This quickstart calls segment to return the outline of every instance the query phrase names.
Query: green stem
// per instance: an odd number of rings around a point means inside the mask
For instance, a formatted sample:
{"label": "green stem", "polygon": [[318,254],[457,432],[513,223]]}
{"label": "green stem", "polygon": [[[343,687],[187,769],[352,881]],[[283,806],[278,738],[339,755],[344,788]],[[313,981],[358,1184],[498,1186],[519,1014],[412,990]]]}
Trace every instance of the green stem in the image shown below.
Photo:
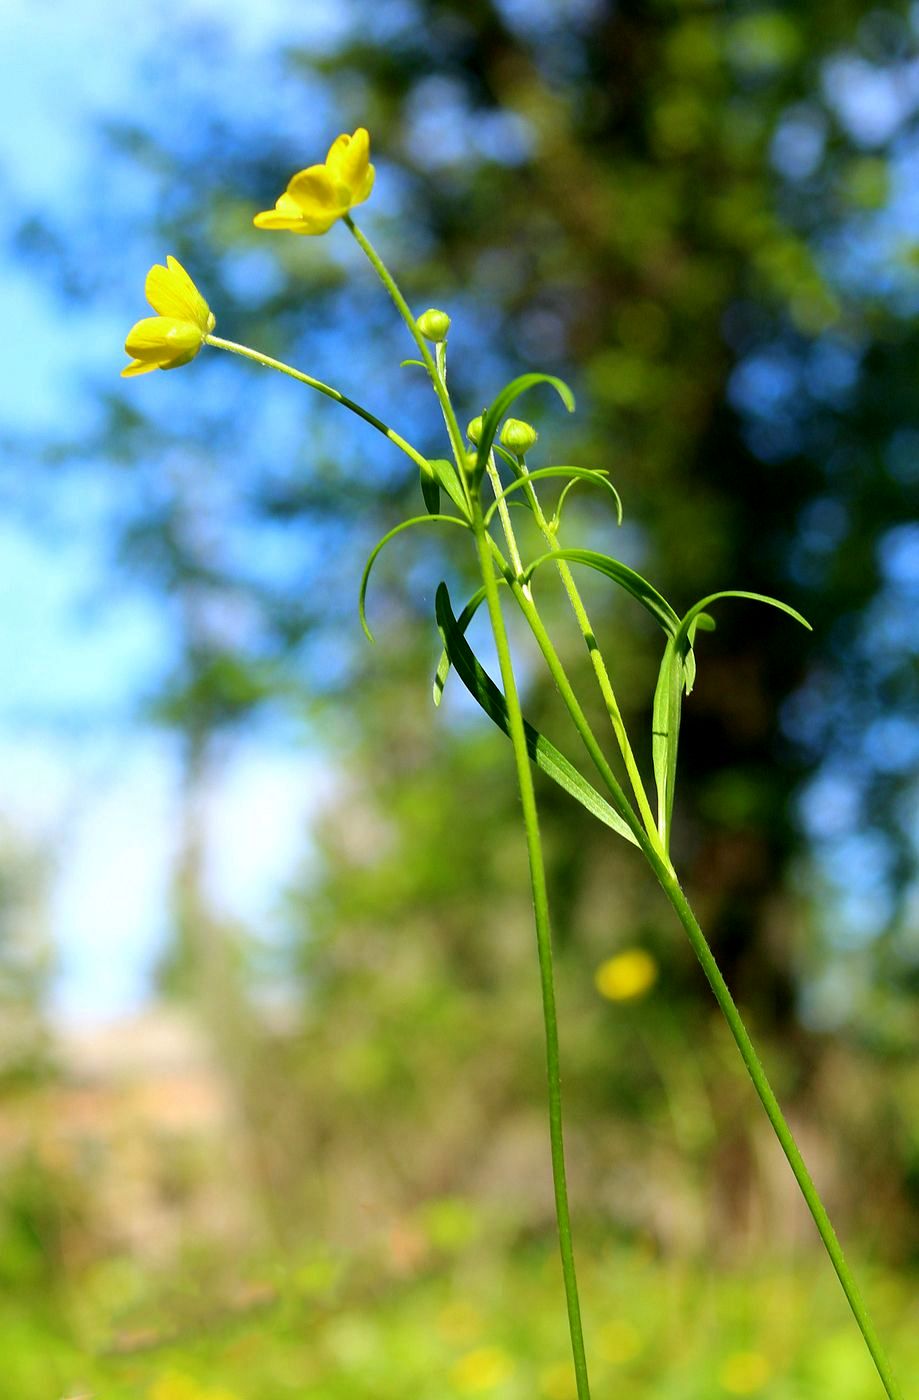
{"label": "green stem", "polygon": [[578,1400],[589,1400],[590,1391],[578,1296],[566,1178],[560,1079],[560,1058],[547,887],[534,788],[522,716],[508,640],[501,611],[490,540],[484,525],[480,496],[477,490],[473,496],[473,527],[508,712],[509,728],[514,752],[528,852],[537,942],[545,1032],[552,1170],[559,1241]]}
{"label": "green stem", "polygon": [[902,1400],[902,1393],[892,1371],[829,1217],[785,1118],[736,1005],[703,932],[671,867],[656,855],[649,860],[662,887],[683,926],[727,1023],[760,1100],[787,1159],[844,1291],[850,1307],[890,1400]]}
{"label": "green stem", "polygon": [[414,447],[381,420],[336,389],[282,362],[240,344],[208,334],[204,341],[211,346],[236,354],[263,366],[280,372],[310,387],[348,409],[380,432],[415,462],[426,476],[433,476],[429,463]]}
{"label": "green stem", "polygon": [[410,331],[424,363],[441,406],[458,469],[459,476],[468,497],[468,487],[464,470],[465,444],[447,389],[425,339],[418,327],[417,322],[395,280],[369,240],[348,214],[343,220],[372,265]]}
{"label": "green stem", "polygon": [[[502,494],[502,485],[495,461],[494,453],[490,452],[486,468],[487,474],[496,498],[497,508],[503,531],[508,547],[510,558],[516,577],[521,578],[524,572],[521,558],[507,503]],[[529,595],[529,586],[525,586]]]}

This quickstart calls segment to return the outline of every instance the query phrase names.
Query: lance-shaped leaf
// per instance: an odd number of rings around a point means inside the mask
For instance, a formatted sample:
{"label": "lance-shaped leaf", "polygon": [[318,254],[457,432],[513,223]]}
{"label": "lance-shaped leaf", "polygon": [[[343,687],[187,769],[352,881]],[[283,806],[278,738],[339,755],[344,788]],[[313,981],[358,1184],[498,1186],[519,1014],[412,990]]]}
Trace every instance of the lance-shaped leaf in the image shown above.
{"label": "lance-shaped leaf", "polygon": [[435,480],[446,493],[457,507],[465,518],[469,519],[469,508],[456,472],[456,468],[452,462],[446,459],[430,459],[428,463]]}
{"label": "lance-shaped leaf", "polygon": [[564,560],[585,565],[607,576],[638,600],[651,614],[669,636],[675,636],[680,620],[675,611],[649,582],[634,570],[620,561],[599,552],[585,549],[572,548],[557,550],[539,557],[527,567],[524,578],[528,581],[536,570],[547,562]]}
{"label": "lance-shaped leaf", "polygon": [[422,492],[424,503],[429,515],[436,515],[440,513],[440,485],[433,475],[429,476],[422,472],[420,476]]}
{"label": "lance-shaped leaf", "polygon": [[691,692],[695,671],[688,666],[697,629],[712,630],[715,624],[705,611],[711,604],[723,598],[742,598],[760,602],[777,608],[791,616],[810,631],[810,623],[791,606],[769,596],[745,591],[727,590],[706,597],[692,607],[683,618],[673,636],[668,639],[654,696],[652,727],[652,753],[658,801],[658,827],[665,849],[669,849],[669,844],[675,788],[678,747],[683,690]]}
{"label": "lance-shaped leaf", "polygon": [[529,373],[516,378],[502,389],[484,415],[478,444],[475,474],[477,481],[484,472],[499,425],[513,402],[523,393],[540,384],[548,384],[556,390],[569,412],[574,412],[574,397],[569,387],[559,377],[538,373]]}
{"label": "lance-shaped leaf", "polygon": [[[436,670],[433,686],[433,701],[436,707],[440,705],[451,664],[449,653],[445,645]],[[482,586],[471,597],[456,620],[456,626],[459,633],[463,636],[485,597],[486,591]],[[500,582],[506,582],[501,578]]]}
{"label": "lance-shaped leaf", "polygon": [[[457,674],[481,707],[498,728],[509,736],[509,721],[505,697],[479,663],[468,644],[453,613],[446,584],[440,583],[436,596],[436,617],[446,651]],[[546,774],[595,817],[634,845],[639,843],[624,820],[555,746],[528,722],[524,721],[527,749],[531,760]]]}
{"label": "lance-shaped leaf", "polygon": [[359,612],[361,625],[369,641],[373,642],[374,638],[366,618],[366,594],[371,571],[378,556],[387,543],[401,533],[415,526],[433,524],[450,524],[466,529],[470,528],[466,521],[453,516],[432,514],[412,518],[402,522],[384,535],[376,544],[368,557],[361,579],[359,594]]}
{"label": "lance-shaped leaf", "polygon": [[606,472],[574,466],[559,465],[540,468],[521,476],[501,491],[486,513],[485,522],[489,523],[500,501],[507,498],[511,493],[524,489],[529,482],[545,478],[558,477],[587,481],[606,489],[614,498],[618,524],[622,523],[622,506],[618,491],[609,480]]}
{"label": "lance-shaped leaf", "polygon": [[[549,561],[565,560],[586,565],[604,574],[618,584],[645,607],[669,636],[675,636],[680,620],[675,611],[656,589],[634,570],[620,561],[599,552],[583,549],[560,549],[539,557],[525,570],[524,581],[528,581],[537,568]],[[691,691],[695,676],[695,659],[691,646],[683,654],[684,683],[687,693]]]}

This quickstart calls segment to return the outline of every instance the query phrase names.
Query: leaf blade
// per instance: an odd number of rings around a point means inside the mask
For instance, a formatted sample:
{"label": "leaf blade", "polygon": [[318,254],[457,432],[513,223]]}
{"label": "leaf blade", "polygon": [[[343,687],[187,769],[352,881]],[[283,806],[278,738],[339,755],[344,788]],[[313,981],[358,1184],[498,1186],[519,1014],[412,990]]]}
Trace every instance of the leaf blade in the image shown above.
{"label": "leaf blade", "polygon": [[[497,727],[509,736],[509,720],[504,696],[476,659],[458,626],[445,583],[438,586],[435,604],[437,623],[454,669],[473,697]],[[638,845],[636,838],[623,819],[546,737],[524,720],[527,749],[532,762],[595,817],[634,845]]]}

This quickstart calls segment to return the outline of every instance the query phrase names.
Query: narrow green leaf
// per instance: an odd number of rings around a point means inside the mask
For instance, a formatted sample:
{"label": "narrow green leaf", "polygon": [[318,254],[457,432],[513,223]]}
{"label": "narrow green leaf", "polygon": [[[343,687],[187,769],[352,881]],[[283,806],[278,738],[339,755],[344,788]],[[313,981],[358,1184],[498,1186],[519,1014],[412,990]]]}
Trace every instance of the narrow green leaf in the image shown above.
{"label": "narrow green leaf", "polygon": [[689,696],[695,679],[694,646],[696,629],[714,630],[715,622],[704,609],[723,598],[743,598],[779,608],[811,631],[810,625],[802,615],[789,605],[766,595],[736,590],[726,590],[707,596],[688,610],[666,646],[654,698],[652,728],[652,752],[658,803],[658,826],[664,845],[668,850],[674,799],[683,689]]}
{"label": "narrow green leaf", "polygon": [[[684,638],[688,636],[693,625],[699,626],[706,630],[714,630],[714,620],[708,617],[706,611],[710,604],[725,598],[737,598],[757,601],[776,608],[788,614],[809,631],[813,630],[810,623],[793,607],[773,597],[752,592],[735,590],[725,590],[707,596],[694,605],[686,614],[682,620],[677,635],[678,646],[682,646]],[[707,623],[701,622],[703,617],[707,618]],[[691,646],[692,640],[691,634],[689,640]]]}
{"label": "narrow green leaf", "polygon": [[359,594],[359,612],[361,625],[369,641],[373,642],[374,638],[366,619],[366,595],[370,574],[377,557],[388,542],[401,533],[416,525],[447,523],[469,529],[467,522],[456,517],[441,514],[437,515],[432,514],[412,518],[397,525],[383,536],[376,544],[368,557],[361,579]]}
{"label": "narrow green leaf", "polygon": [[622,504],[617,490],[607,478],[607,472],[578,467],[561,465],[540,468],[521,476],[502,491],[486,512],[485,523],[489,523],[500,501],[512,493],[525,488],[529,481],[553,477],[568,477],[578,480],[584,480],[602,487],[611,493],[615,501],[618,523],[622,523]]}
{"label": "narrow green leaf", "polygon": [[[509,722],[505,697],[474,656],[453,613],[446,584],[440,583],[436,596],[436,617],[446,650],[459,677],[487,715],[504,734],[509,734]],[[639,843],[623,819],[569,761],[533,726],[524,720],[527,747],[531,760],[548,776],[595,817],[634,845]]]}
{"label": "narrow green leaf", "polygon": [[440,511],[440,487],[436,479],[421,473],[421,486],[425,507],[430,515],[437,515]]}
{"label": "narrow green leaf", "polygon": [[400,367],[415,366],[420,367],[425,370],[427,367],[422,360],[412,358],[408,358],[400,361]]}
{"label": "narrow green leaf", "polygon": [[428,463],[436,480],[460,511],[464,518],[469,519],[469,509],[453,463],[446,459],[430,459]]}
{"label": "narrow green leaf", "polygon": [[[433,685],[433,701],[436,707],[440,705],[451,664],[449,654],[445,646],[441,654],[437,668]],[[474,593],[461,612],[456,622],[460,634],[464,635],[475,614],[485,597],[485,588],[483,587]],[[499,582],[504,583],[503,578]]]}
{"label": "narrow green leaf", "polygon": [[630,567],[611,557],[595,551],[574,548],[558,550],[539,557],[525,571],[526,581],[542,565],[550,561],[566,560],[588,566],[612,579],[639,601],[651,614],[669,636],[674,636],[679,626],[679,618],[675,611],[649,582]]}
{"label": "narrow green leaf", "polygon": [[520,463],[515,455],[502,446],[499,442],[495,441],[492,446],[492,450],[505,461],[508,466],[510,466],[516,477],[522,477],[522,469]]}
{"label": "narrow green leaf", "polygon": [[512,403],[522,394],[540,384],[548,384],[556,390],[569,412],[574,412],[574,397],[569,387],[559,377],[538,373],[530,373],[515,378],[501,390],[484,415],[481,434],[477,447],[476,478],[481,477],[485,470],[489,455],[500,423]]}
{"label": "narrow green leaf", "polygon": [[669,850],[669,842],[675,787],[677,751],[685,670],[677,651],[674,637],[669,637],[666,644],[653,701],[652,726],[652,755],[657,796],[658,828],[665,850]]}

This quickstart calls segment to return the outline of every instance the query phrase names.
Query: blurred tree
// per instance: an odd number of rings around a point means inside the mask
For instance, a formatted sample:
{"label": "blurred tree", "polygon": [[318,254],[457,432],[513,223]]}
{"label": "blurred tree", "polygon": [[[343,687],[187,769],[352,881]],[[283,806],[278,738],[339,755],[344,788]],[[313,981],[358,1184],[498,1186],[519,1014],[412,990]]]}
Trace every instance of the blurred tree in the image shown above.
{"label": "blurred tree", "polygon": [[[92,165],[143,194],[105,209],[106,236],[118,241],[120,274],[105,291],[129,319],[142,269],[168,247],[200,280],[225,332],[336,380],[433,449],[437,420],[411,370],[395,371],[402,346],[385,302],[339,228],[322,240],[270,239],[250,229],[251,211],[271,203],[290,171],[320,156],[330,135],[364,121],[372,130],[381,177],[365,217],[418,305],[435,299],[454,313],[451,376],[471,416],[510,372],[535,365],[570,375],[580,395],[577,420],[540,422],[555,459],[609,467],[625,498],[629,523],[620,536],[582,514],[584,535],[624,555],[683,606],[715,587],[741,586],[791,597],[816,625],[813,637],[728,604],[700,648],[700,679],[684,720],[678,853],[729,979],[759,1021],[799,1037],[798,1004],[816,1025],[859,1035],[893,1063],[911,1047],[909,898],[915,900],[916,638],[916,261],[907,236],[905,183],[915,171],[915,103],[905,79],[915,38],[906,8],[705,6],[438,0],[376,7],[354,0],[310,47],[290,45],[242,69],[230,26],[192,27],[150,64],[146,97],[130,120],[103,133]],[[96,438],[78,449],[113,474],[113,537],[125,565],[157,562],[148,575],[175,607],[176,658],[159,710],[184,736],[191,791],[213,734],[265,704],[337,702],[325,722],[355,783],[385,772],[388,826],[405,820],[389,881],[414,862],[412,907],[436,923],[436,958],[486,977],[491,884],[468,890],[462,865],[444,872],[412,816],[439,801],[453,832],[474,799],[454,805],[453,730],[437,744],[446,779],[436,798],[410,768],[428,674],[359,652],[351,602],[362,549],[417,490],[390,449],[290,388],[208,354],[175,379],[157,375],[108,398]],[[596,881],[595,835],[546,793],[560,941],[588,947],[609,906]],[[68,293],[99,298],[99,185],[93,178],[67,219],[26,221],[21,252],[55,270]],[[611,648],[628,721],[645,721],[658,658],[640,619],[588,584],[592,605]],[[354,885],[338,844],[331,843],[324,892],[307,900],[307,988],[318,978],[313,928],[349,929],[352,899],[367,898],[381,924],[403,906],[375,883]],[[431,587],[443,565],[431,547],[382,562],[389,638],[403,616],[429,624]],[[630,890],[629,924],[659,938],[690,1024],[706,1014],[706,989],[661,923],[653,895]],[[493,820],[468,833],[467,862],[478,871],[514,813],[503,765],[488,781]],[[528,703],[536,720],[552,728],[552,694],[534,678]],[[812,1036],[796,1045],[796,1060],[816,1073],[824,1046]],[[461,936],[457,912],[475,907],[484,947]],[[240,105],[232,74],[272,100]],[[607,916],[602,940],[625,936]]]}

